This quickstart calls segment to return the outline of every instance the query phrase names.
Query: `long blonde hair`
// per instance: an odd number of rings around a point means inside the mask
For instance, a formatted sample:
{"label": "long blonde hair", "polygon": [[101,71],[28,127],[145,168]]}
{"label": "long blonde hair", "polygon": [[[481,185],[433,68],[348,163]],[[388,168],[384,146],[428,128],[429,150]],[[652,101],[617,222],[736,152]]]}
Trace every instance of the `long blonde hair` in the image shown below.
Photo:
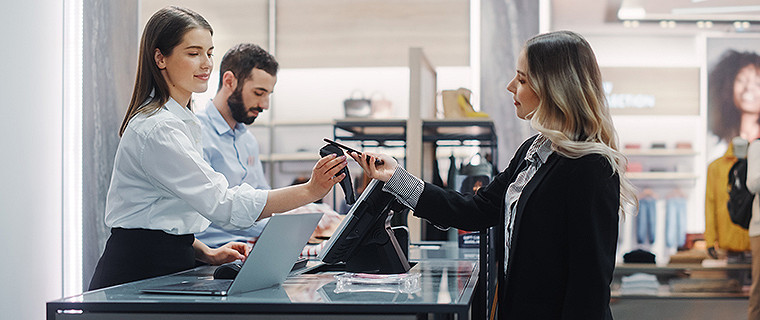
{"label": "long blonde hair", "polygon": [[610,163],[614,173],[618,173],[620,181],[620,204],[621,212],[637,207],[637,198],[635,188],[625,176],[627,158],[618,150],[617,134],[613,125],[602,85],[601,74],[593,51],[588,43],[581,35],[568,31],[558,31],[535,36],[526,42],[523,53],[528,65],[528,82],[539,98],[540,103],[531,116],[531,126],[551,140],[557,153],[570,158],[578,158],[588,154],[600,154]]}
{"label": "long blonde hair", "polygon": [[147,23],[143,32],[140,45],[138,63],[138,68],[132,96],[127,112],[120,128],[119,135],[123,134],[130,120],[138,113],[154,113],[170,99],[169,88],[154,59],[155,48],[159,50],[165,56],[170,56],[174,48],[181,43],[184,36],[187,32],[195,28],[203,28],[213,33],[211,26],[201,15],[189,9],[173,6],[168,6],[154,13]]}

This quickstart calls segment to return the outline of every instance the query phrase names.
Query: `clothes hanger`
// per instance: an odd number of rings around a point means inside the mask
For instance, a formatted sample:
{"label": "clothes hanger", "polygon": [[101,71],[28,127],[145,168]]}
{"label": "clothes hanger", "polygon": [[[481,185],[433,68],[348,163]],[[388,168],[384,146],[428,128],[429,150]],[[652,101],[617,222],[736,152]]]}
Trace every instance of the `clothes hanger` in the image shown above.
{"label": "clothes hanger", "polygon": [[685,197],[685,195],[682,190],[678,187],[675,187],[668,195],[668,197],[673,198],[681,198]]}
{"label": "clothes hanger", "polygon": [[656,198],[656,194],[654,192],[651,188],[644,188],[639,195],[639,198],[645,198],[647,197]]}

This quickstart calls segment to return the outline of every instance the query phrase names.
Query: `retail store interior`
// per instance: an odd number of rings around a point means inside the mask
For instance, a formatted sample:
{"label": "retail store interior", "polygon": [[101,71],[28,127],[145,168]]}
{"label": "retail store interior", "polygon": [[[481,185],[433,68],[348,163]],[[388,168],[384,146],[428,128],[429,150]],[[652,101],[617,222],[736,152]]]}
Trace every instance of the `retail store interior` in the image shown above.
{"label": "retail store interior", "polygon": [[[745,319],[751,281],[750,236],[747,229],[728,224],[728,169],[758,136],[725,133],[715,119],[712,74],[730,50],[760,54],[760,7],[756,0],[580,0],[361,0],[267,0],[179,1],[157,0],[33,0],[8,3],[0,16],[7,26],[2,32],[10,46],[2,55],[8,72],[0,87],[6,100],[0,127],[5,154],[1,199],[4,222],[0,230],[7,258],[0,271],[8,282],[0,292],[0,309],[12,319],[42,319],[46,313],[45,302],[85,292],[110,231],[104,222],[105,201],[119,139],[118,132],[134,83],[140,32],[153,12],[168,5],[185,6],[203,15],[214,28],[215,71],[225,51],[242,42],[256,43],[276,57],[281,67],[270,107],[249,128],[260,144],[260,154],[268,183],[274,188],[288,186],[295,178],[309,174],[327,137],[364,151],[389,153],[427,182],[440,177],[442,183],[459,189],[471,169],[489,161],[497,172],[504,170],[522,142],[537,132],[515,116],[512,95],[505,88],[515,73],[515,61],[524,42],[534,34],[569,29],[584,36],[596,54],[620,147],[628,159],[627,176],[639,192],[638,214],[627,215],[620,221],[611,304],[614,319]],[[442,231],[410,214],[406,219],[411,243],[429,241],[462,242],[458,230]],[[192,95],[194,112],[201,112],[217,90],[219,74],[212,71],[207,92]],[[337,187],[323,201],[344,215],[343,192]],[[457,97],[467,98],[470,114],[451,111],[462,106]],[[361,173],[360,165],[351,162],[348,170]]]}

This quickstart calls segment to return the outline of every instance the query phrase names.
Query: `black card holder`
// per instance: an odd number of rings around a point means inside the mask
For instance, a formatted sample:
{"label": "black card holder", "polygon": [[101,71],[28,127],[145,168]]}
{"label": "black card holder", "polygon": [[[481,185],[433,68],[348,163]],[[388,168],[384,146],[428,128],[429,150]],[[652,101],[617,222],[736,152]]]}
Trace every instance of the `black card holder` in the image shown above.
{"label": "black card holder", "polygon": [[[355,193],[352,184],[352,179],[347,166],[338,172],[336,176],[342,173],[346,174],[343,180],[339,183],[344,193],[346,202],[349,206],[356,202]],[[320,156],[324,157],[331,154],[335,154],[339,156],[344,154],[343,150],[333,145],[328,144],[322,147],[319,151]]]}

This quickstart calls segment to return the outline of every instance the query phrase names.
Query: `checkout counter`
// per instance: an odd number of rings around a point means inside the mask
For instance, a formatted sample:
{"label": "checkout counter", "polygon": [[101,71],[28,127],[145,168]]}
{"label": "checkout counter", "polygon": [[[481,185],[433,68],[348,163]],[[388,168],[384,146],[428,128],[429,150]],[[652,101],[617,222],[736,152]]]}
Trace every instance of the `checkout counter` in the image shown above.
{"label": "checkout counter", "polygon": [[472,306],[479,274],[478,249],[457,248],[457,243],[447,242],[426,242],[410,246],[409,258],[413,266],[408,273],[419,276],[413,287],[371,286],[358,286],[348,287],[337,284],[335,275],[340,271],[319,271],[320,261],[310,261],[305,268],[293,271],[283,285],[237,295],[222,297],[187,295],[150,294],[142,293],[141,289],[199,278],[211,278],[216,267],[204,266],[170,275],[148,279],[83,293],[78,295],[47,302],[47,320],[142,319],[332,319],[470,319]]}

